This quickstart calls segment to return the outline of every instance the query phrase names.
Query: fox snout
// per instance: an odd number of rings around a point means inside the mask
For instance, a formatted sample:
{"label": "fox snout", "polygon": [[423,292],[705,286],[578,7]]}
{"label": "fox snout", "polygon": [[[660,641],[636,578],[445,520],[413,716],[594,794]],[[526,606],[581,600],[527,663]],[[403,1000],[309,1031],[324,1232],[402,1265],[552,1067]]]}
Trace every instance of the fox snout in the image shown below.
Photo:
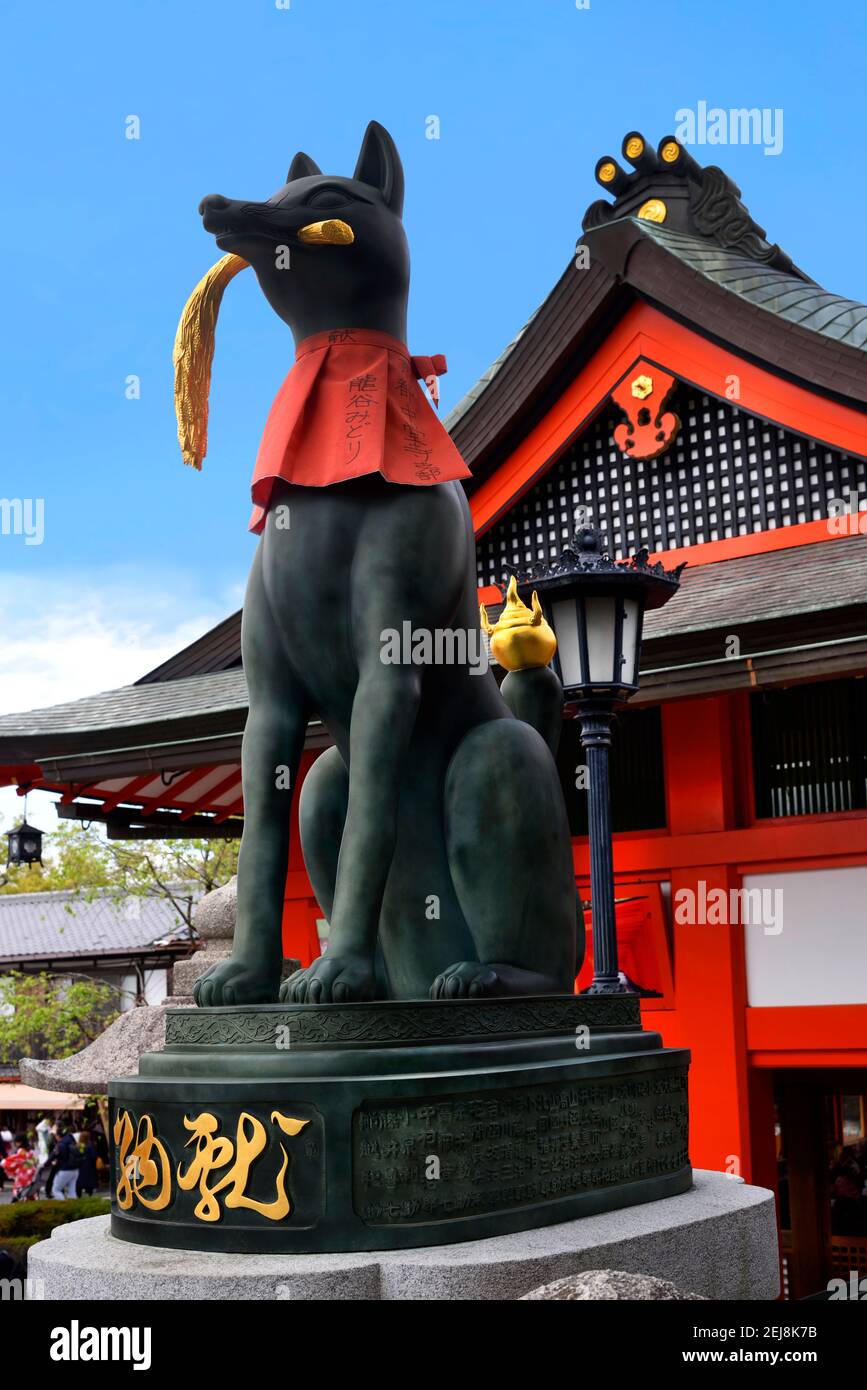
{"label": "fox snout", "polygon": [[273,203],[243,203],[228,199],[217,193],[205,197],[198,206],[205,230],[214,235],[218,244],[229,250],[225,243],[230,239],[235,241],[239,238],[263,238],[276,242],[288,237],[303,245],[351,245],[354,240],[354,232],[347,222],[335,218],[311,222],[311,210],[304,207],[289,208]]}
{"label": "fox snout", "polygon": [[204,197],[200,202],[198,211],[202,218],[204,230],[217,236],[223,233],[258,230],[254,225],[255,217],[250,215],[256,211],[256,205],[245,204],[237,200],[228,199],[218,194],[212,194]]}
{"label": "fox snout", "polygon": [[199,209],[205,231],[213,235],[221,251],[236,253],[248,259],[272,254],[273,247],[288,240],[295,244],[298,218],[291,210],[272,203],[260,203],[229,199],[219,194],[211,194],[202,199]]}
{"label": "fox snout", "polygon": [[231,207],[231,201],[218,194],[211,194],[204,197],[201,201],[198,208],[199,213],[207,223],[208,218],[212,216],[218,212],[226,210]]}

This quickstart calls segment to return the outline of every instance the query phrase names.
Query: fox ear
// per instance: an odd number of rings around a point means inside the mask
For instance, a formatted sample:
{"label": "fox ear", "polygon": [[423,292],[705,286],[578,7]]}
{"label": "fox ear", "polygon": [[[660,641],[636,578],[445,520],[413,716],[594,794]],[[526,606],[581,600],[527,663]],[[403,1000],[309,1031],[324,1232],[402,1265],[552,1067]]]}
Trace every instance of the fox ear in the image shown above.
{"label": "fox ear", "polygon": [[286,178],[286,183],[290,183],[296,179],[302,177],[318,175],[322,172],[318,165],[305,153],[300,151],[294,156]]}
{"label": "fox ear", "polygon": [[377,121],[371,121],[366,129],[353,177],[380,190],[389,208],[398,216],[402,215],[404,196],[404,178],[402,164],[395,143],[387,131]]}

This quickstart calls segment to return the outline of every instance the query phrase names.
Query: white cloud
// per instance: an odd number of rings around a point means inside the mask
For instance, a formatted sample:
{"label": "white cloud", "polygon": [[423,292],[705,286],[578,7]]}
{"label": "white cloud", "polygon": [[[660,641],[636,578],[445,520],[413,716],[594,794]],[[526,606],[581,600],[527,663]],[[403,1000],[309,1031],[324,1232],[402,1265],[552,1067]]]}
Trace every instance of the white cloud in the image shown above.
{"label": "white cloud", "polygon": [[125,570],[110,570],[98,574],[70,573],[36,578],[19,574],[0,576],[6,612],[4,639],[0,652],[0,713],[17,712],[53,705],[131,683],[226,617],[240,602],[237,590],[210,599],[190,592],[189,578],[166,573],[146,575]]}
{"label": "white cloud", "polygon": [[[169,572],[163,564],[157,573],[145,573],[140,569],[116,567],[100,571],[56,573],[36,577],[19,573],[0,574],[0,588],[4,602],[4,639],[0,649],[0,714],[26,711],[66,702],[133,682],[236,610],[242,602],[242,586],[236,585],[210,596],[187,573]],[[33,793],[28,802],[28,820],[48,831],[57,824],[48,794]],[[12,788],[0,789],[0,814],[7,827],[23,812],[23,801]]]}

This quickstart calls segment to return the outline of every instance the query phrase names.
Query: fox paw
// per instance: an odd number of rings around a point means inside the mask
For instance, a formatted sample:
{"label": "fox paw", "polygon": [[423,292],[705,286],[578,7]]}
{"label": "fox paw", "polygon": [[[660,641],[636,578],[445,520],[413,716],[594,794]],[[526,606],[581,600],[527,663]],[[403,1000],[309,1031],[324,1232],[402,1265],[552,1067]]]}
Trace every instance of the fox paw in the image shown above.
{"label": "fox paw", "polygon": [[278,998],[279,976],[275,977],[270,971],[252,968],[231,958],[211,966],[195,983],[192,994],[198,1007],[225,1005],[274,1003]]}
{"label": "fox paw", "polygon": [[308,967],[297,971],[282,984],[280,990],[281,1002],[303,1004],[344,1003],[373,999],[375,989],[375,975],[372,961],[360,956],[334,956],[330,954],[319,958]]}
{"label": "fox paw", "polygon": [[479,962],[460,962],[450,967],[435,978],[429,992],[431,999],[439,999],[481,997],[500,993],[500,981],[496,970]]}

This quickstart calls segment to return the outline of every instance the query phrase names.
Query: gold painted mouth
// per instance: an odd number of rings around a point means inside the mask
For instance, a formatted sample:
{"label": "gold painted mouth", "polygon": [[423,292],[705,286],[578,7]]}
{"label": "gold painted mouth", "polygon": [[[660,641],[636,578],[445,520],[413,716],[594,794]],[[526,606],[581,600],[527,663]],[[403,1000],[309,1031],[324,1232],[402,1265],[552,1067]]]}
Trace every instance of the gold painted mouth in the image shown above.
{"label": "gold painted mouth", "polygon": [[327,244],[336,245],[348,245],[354,242],[354,233],[351,227],[344,221],[337,219],[331,219],[310,224],[300,229],[297,234],[300,241],[306,244],[317,245]]}

